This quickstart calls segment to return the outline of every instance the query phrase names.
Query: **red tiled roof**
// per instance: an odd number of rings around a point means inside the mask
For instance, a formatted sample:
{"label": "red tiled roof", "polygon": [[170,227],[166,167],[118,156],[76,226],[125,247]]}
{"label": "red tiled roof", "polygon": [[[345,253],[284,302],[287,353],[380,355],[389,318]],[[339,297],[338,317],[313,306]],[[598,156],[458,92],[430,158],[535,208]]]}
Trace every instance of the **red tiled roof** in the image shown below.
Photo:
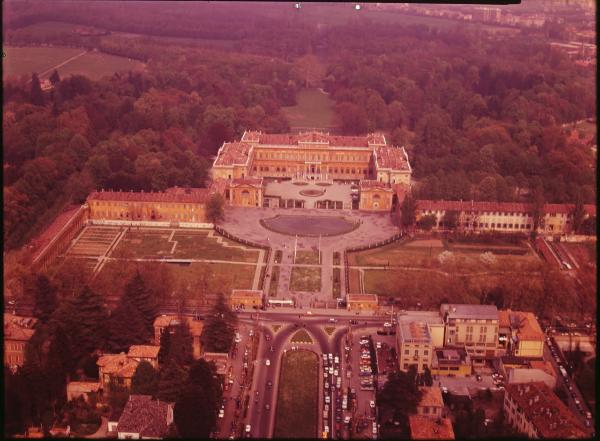
{"label": "red tiled roof", "polygon": [[[494,212],[508,212],[529,213],[533,212],[533,204],[529,203],[507,202],[468,201],[451,201],[417,200],[417,209],[420,210],[446,211],[450,210],[461,211]],[[574,208],[574,204],[545,204],[544,209],[545,213],[562,213],[567,214],[571,213]],[[584,205],[584,209],[588,215],[596,216],[596,205]]]}
{"label": "red tiled roof", "polygon": [[172,405],[163,401],[157,400],[153,400],[151,396],[147,395],[131,395],[125,406],[118,423],[117,428],[117,432],[134,433],[138,434],[142,437],[162,438],[167,435],[168,428],[172,417]]}
{"label": "red tiled roof", "polygon": [[424,386],[419,388],[422,392],[422,396],[418,406],[421,407],[427,406],[428,407],[443,407],[444,405],[440,388],[435,386],[429,387]]}
{"label": "red tiled roof", "polygon": [[127,356],[131,358],[157,358],[161,346],[147,345],[132,345],[129,349]]}
{"label": "red tiled roof", "polygon": [[251,131],[247,131],[242,138],[241,142],[257,142],[263,145],[297,145],[304,142],[325,143],[335,147],[369,147],[369,145],[385,145],[386,143],[384,135],[380,133],[375,133],[362,136],[352,136],[330,135],[326,133],[314,131],[297,134],[269,134]]}
{"label": "red tiled roof", "polygon": [[175,188],[168,189],[164,192],[131,192],[109,191],[94,191],[88,197],[88,201],[92,201],[96,200],[103,201],[121,201],[144,202],[186,203],[203,203],[207,201],[210,195],[210,190],[206,188],[198,188],[190,189]]}
{"label": "red tiled roof", "polygon": [[71,221],[82,207],[80,206],[69,206],[67,210],[58,215],[46,229],[37,237],[30,242],[29,245],[33,250],[33,260],[37,259],[44,249],[61,230],[64,227]]}
{"label": "red tiled roof", "polygon": [[522,410],[526,419],[532,423],[541,438],[563,439],[568,438],[582,438],[587,435],[575,416],[562,402],[546,384],[542,382],[532,382],[528,383],[505,384],[505,391],[509,396]]}
{"label": "red tiled roof", "polygon": [[410,166],[407,160],[406,154],[404,149],[400,147],[394,147],[384,146],[382,147],[376,147],[375,150],[376,164],[378,169],[406,170],[410,170]]}
{"label": "red tiled roof", "polygon": [[409,423],[411,435],[411,439],[418,440],[453,440],[455,437],[451,422],[448,418],[444,418],[436,419],[421,415],[409,415]]}
{"label": "red tiled roof", "polygon": [[242,142],[232,142],[228,143],[224,143],[220,149],[217,157],[214,163],[214,166],[244,165],[248,162],[250,150],[252,146],[250,144]]}

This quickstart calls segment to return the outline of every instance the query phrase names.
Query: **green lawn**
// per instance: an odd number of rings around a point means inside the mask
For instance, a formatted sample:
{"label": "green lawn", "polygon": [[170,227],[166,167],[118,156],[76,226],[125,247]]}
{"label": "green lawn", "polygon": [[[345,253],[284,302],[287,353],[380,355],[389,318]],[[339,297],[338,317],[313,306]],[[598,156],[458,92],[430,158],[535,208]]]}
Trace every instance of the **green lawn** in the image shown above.
{"label": "green lawn", "polygon": [[193,299],[201,298],[202,292],[230,294],[233,289],[251,289],[256,267],[253,265],[240,265],[220,263],[212,264],[194,262],[190,265],[181,265],[171,264],[174,279],[179,289],[189,297]]}
{"label": "green lawn", "polygon": [[313,343],[312,339],[306,330],[302,329],[298,331],[292,336],[291,341],[293,343]]}
{"label": "green lawn", "polygon": [[[538,269],[541,264],[528,247],[480,244],[452,244],[444,245],[440,240],[415,240],[413,241],[400,241],[370,250],[354,253],[349,253],[348,260],[350,265],[364,266],[399,266],[429,269],[430,268],[445,270],[450,267],[458,271],[471,272],[505,269],[520,269],[526,271]],[[446,251],[452,253],[452,259],[448,260],[443,263],[438,259],[439,255]],[[491,252],[493,256],[493,262],[487,263],[482,259],[482,253]]]}
{"label": "green lawn", "polygon": [[[3,60],[4,76],[11,76],[30,75],[34,72],[38,73],[41,78],[47,78],[53,73],[50,69],[85,51],[79,48],[53,47],[21,47],[7,46],[2,49],[7,54]],[[89,52],[58,68],[59,75],[63,78],[73,74],[79,74],[84,75],[91,79],[96,80],[119,71],[137,71],[144,68],[144,64],[136,60],[131,60],[127,58],[96,52]]]}
{"label": "green lawn", "polygon": [[[151,257],[164,257],[176,259],[209,259],[255,263],[258,259],[258,250],[253,249],[243,250],[237,243],[221,238],[227,246],[217,242],[217,237],[208,237],[209,231],[193,231],[177,230],[170,242],[169,240],[172,230],[149,230],[131,231],[127,232],[115,249],[113,256],[125,255],[136,258]],[[176,241],[174,254],[170,254]]]}
{"label": "green lawn", "polygon": [[278,266],[273,266],[272,268],[271,277],[270,275],[271,280],[269,288],[269,296],[272,297],[276,296],[279,281],[279,277],[280,267]]}
{"label": "green lawn", "polygon": [[316,438],[317,434],[318,400],[318,357],[311,351],[288,351],[283,357],[281,374],[278,392],[278,397],[273,438]]}
{"label": "green lawn", "polygon": [[25,75],[29,76],[35,72],[39,74],[64,61],[82,52],[82,49],[73,48],[51,47],[22,47],[4,46],[3,51],[6,55],[3,59],[3,76],[18,76]]}
{"label": "green lawn", "polygon": [[327,128],[334,127],[334,113],[333,108],[334,102],[325,94],[317,89],[305,89],[297,93],[297,105],[290,107],[283,107],[282,109],[289,122],[292,129],[297,128]]}
{"label": "green lawn", "polygon": [[321,288],[321,268],[301,267],[294,267],[292,270],[290,286],[290,290],[297,291],[318,292]]}
{"label": "green lawn", "polygon": [[333,271],[333,297],[336,298],[340,298],[341,296],[341,272],[340,268],[334,268]]}
{"label": "green lawn", "polygon": [[74,74],[81,74],[93,80],[97,80],[105,76],[111,76],[116,72],[140,71],[144,69],[144,64],[136,60],[130,59],[123,57],[96,52],[90,52],[70,62],[58,69],[60,76],[65,77]]}
{"label": "green lawn", "polygon": [[298,264],[319,264],[319,253],[315,251],[299,250],[301,251],[297,251],[295,263]]}

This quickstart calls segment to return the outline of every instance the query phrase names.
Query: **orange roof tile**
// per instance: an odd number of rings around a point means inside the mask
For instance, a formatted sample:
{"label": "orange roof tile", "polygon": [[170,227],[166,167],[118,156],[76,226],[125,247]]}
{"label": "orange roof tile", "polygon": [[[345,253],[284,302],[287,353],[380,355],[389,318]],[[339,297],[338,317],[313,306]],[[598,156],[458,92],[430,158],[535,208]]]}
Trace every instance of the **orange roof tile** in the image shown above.
{"label": "orange roof tile", "polygon": [[391,192],[393,191],[389,183],[380,182],[376,180],[360,180],[359,185],[360,189],[364,191],[365,190],[375,190],[375,189],[388,191]]}
{"label": "orange roof tile", "polygon": [[381,146],[374,149],[376,164],[378,169],[405,170],[410,171],[410,168],[404,148],[387,146]]}
{"label": "orange roof tile", "polygon": [[246,165],[249,159],[249,154],[252,147],[250,144],[243,142],[226,142],[219,150],[218,155],[213,165],[214,166]]}
{"label": "orange roof tile", "polygon": [[409,423],[411,435],[411,439],[420,440],[453,440],[455,437],[451,422],[448,418],[434,419],[430,417],[419,415],[409,415]]}
{"label": "orange roof tile", "polygon": [[505,385],[505,392],[522,410],[525,417],[535,428],[541,438],[565,439],[566,438],[582,438],[587,435],[576,417],[544,382],[531,382],[529,383],[517,383]]}
{"label": "orange roof tile", "polygon": [[127,356],[131,358],[157,358],[160,348],[159,346],[149,345],[132,345],[129,349]]}
{"label": "orange roof tile", "polygon": [[[156,318],[154,322],[154,327],[164,328],[176,324],[178,320],[177,316],[173,315],[161,315]],[[203,328],[203,321],[195,320],[191,317],[184,317],[190,329],[192,336],[200,336],[202,332]]]}
{"label": "orange roof tile", "polygon": [[419,403],[419,406],[438,407],[443,407],[444,403],[442,398],[441,389],[438,387],[433,386],[431,387],[422,387],[419,389],[423,392],[422,397]]}
{"label": "orange roof tile", "polygon": [[61,230],[64,227],[69,223],[82,208],[81,206],[75,206],[71,205],[65,211],[58,215],[42,233],[31,241],[28,245],[33,252],[33,256],[32,259],[35,260],[39,257],[44,249]]}
{"label": "orange roof tile", "polygon": [[255,187],[262,187],[263,183],[263,178],[253,177],[246,177],[242,178],[235,178],[231,180],[229,185],[232,186],[240,186],[247,185]]}
{"label": "orange roof tile", "polygon": [[87,201],[120,201],[143,202],[185,203],[205,203],[208,199],[210,195],[209,189],[203,188],[197,188],[193,189],[169,189],[164,192],[132,192],[110,191],[94,191],[88,197]]}
{"label": "orange roof tile", "polygon": [[36,318],[19,316],[8,313],[4,313],[4,340],[28,341],[34,334],[35,330],[33,329],[38,321]]}
{"label": "orange roof tile", "polygon": [[[417,200],[417,210],[423,210],[444,211],[448,210],[463,211],[488,212],[504,212],[531,213],[533,210],[533,204],[528,203],[508,202],[467,201],[451,201]],[[574,204],[546,204],[543,210],[547,213],[560,213],[569,214],[574,208]],[[596,205],[583,205],[587,214],[595,216],[596,210]]]}

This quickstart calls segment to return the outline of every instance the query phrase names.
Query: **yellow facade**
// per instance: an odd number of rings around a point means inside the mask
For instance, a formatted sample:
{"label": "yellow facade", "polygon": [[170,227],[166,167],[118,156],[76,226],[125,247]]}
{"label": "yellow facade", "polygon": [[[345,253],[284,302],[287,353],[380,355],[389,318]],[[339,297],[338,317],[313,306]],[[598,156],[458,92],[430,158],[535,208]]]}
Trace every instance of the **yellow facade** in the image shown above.
{"label": "yellow facade", "polygon": [[232,308],[241,307],[249,307],[247,308],[257,307],[257,308],[262,306],[263,299],[263,295],[262,291],[258,290],[233,290],[230,297],[230,305]]}
{"label": "yellow facade", "polygon": [[376,311],[378,308],[378,299],[377,295],[373,294],[347,294],[347,309],[355,311]]}
{"label": "yellow facade", "polygon": [[206,221],[205,212],[205,206],[208,195],[208,189],[198,189],[186,194],[174,192],[147,193],[141,192],[93,192],[88,198],[89,213],[90,219],[105,220],[186,222],[202,223]]}
{"label": "yellow facade", "polygon": [[393,191],[391,188],[368,186],[361,185],[360,192],[360,202],[359,207],[361,210],[374,211],[390,211],[392,206]]}
{"label": "yellow facade", "polygon": [[226,191],[226,198],[230,204],[235,206],[250,207],[262,207],[263,203],[263,192],[262,179],[252,178],[240,178],[231,180]]}

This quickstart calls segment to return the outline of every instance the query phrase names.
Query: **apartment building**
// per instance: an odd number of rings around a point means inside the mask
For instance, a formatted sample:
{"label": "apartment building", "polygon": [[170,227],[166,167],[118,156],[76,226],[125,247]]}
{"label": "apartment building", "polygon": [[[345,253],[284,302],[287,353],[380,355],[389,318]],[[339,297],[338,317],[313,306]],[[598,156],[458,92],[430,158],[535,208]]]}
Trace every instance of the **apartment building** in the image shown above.
{"label": "apartment building", "polygon": [[531,312],[514,311],[508,310],[499,310],[499,343],[502,348],[505,349],[507,354],[518,357],[543,358],[545,336],[536,318]]}
{"label": "apartment building", "polygon": [[444,326],[441,318],[437,312],[425,311],[403,311],[397,315],[397,322],[396,343],[400,370],[407,371],[411,365],[415,365],[418,373],[422,373],[426,367],[430,367],[435,347],[443,347],[443,336]]}
{"label": "apartment building", "polygon": [[583,438],[588,435],[575,416],[544,382],[533,382],[522,384],[507,384],[505,388],[504,403],[504,414],[508,423],[521,433],[530,438],[568,439],[573,438]]}
{"label": "apartment building", "polygon": [[442,304],[440,310],[445,325],[444,336],[444,346],[464,346],[474,364],[483,365],[485,360],[496,357],[496,351],[498,343],[498,335],[499,317],[497,307],[492,305],[448,304]]}
{"label": "apartment building", "polygon": [[25,348],[28,342],[34,334],[34,327],[38,321],[36,318],[19,316],[8,313],[4,313],[4,365],[14,370],[19,366],[23,366],[25,359]]}

